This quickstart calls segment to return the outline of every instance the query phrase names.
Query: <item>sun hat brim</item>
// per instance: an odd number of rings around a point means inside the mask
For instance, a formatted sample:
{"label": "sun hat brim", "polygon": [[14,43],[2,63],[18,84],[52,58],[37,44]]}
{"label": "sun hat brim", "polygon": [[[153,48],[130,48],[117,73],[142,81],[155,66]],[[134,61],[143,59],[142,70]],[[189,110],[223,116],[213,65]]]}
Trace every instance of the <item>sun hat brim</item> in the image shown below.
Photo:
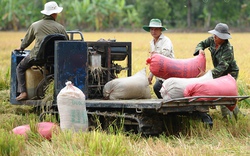
{"label": "sun hat brim", "polygon": [[45,15],[50,15],[56,13],[60,13],[63,9],[63,7],[58,7],[56,8],[58,9],[49,11],[45,10],[42,10],[41,13]]}
{"label": "sun hat brim", "polygon": [[207,32],[215,35],[221,39],[227,40],[225,39],[231,39],[232,38],[230,34],[222,33],[219,32],[215,30],[211,30]]}
{"label": "sun hat brim", "polygon": [[[148,32],[150,32],[150,28],[152,28],[146,25],[142,27],[144,28],[143,29]],[[167,29],[166,28],[161,26],[161,27],[154,26],[154,28],[162,28],[162,31],[166,31]]]}

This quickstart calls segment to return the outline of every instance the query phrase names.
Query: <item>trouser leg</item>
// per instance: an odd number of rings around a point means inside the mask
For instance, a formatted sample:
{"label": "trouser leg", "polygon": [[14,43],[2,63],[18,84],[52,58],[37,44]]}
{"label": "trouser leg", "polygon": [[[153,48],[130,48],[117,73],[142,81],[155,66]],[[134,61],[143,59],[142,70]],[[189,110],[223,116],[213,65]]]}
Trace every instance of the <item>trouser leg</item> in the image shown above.
{"label": "trouser leg", "polygon": [[225,105],[221,105],[221,107],[220,105],[221,111],[223,118],[227,118],[227,115],[230,119],[232,117],[232,113]]}
{"label": "trouser leg", "polygon": [[26,92],[27,92],[26,85],[25,71],[32,66],[29,65],[30,56],[29,58],[29,54],[28,56],[24,57],[18,65],[16,69],[17,80],[18,86],[17,90],[19,93]]}
{"label": "trouser leg", "polygon": [[236,104],[236,106],[233,111],[233,116],[234,114],[235,119],[237,119],[238,115],[243,113],[240,111],[238,106]]}
{"label": "trouser leg", "polygon": [[163,81],[162,83],[162,81],[157,79],[153,87],[154,91],[154,92],[158,98],[158,99],[162,99],[161,92],[160,94],[160,90],[162,86]]}
{"label": "trouser leg", "polygon": [[232,112],[225,106],[223,104],[221,107],[221,112],[223,117],[225,117],[229,116],[230,119],[232,116],[233,114],[236,120],[239,113],[240,114],[241,113],[238,106],[236,104],[236,106]]}

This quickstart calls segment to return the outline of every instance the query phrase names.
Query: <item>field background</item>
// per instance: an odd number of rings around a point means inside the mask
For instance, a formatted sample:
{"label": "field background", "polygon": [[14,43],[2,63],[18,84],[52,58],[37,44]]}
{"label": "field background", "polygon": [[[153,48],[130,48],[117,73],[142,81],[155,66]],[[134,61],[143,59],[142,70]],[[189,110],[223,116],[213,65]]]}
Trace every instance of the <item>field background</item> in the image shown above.
{"label": "field background", "polygon": [[[133,32],[115,33],[117,32],[101,33],[97,33],[83,32],[85,42],[86,41],[96,41],[101,38],[106,39],[116,39],[117,42],[132,42],[132,72],[133,74],[145,67],[147,67],[145,61],[149,56],[149,42],[152,38],[150,33],[145,32],[141,32],[137,33]],[[244,83],[248,85],[250,81],[249,77],[250,73],[249,68],[250,63],[249,62],[250,55],[249,51],[250,47],[248,40],[250,37],[250,33],[232,33],[232,39],[230,39],[231,44],[234,46],[235,58],[240,69],[238,81],[244,81]],[[205,39],[211,35],[207,33],[177,33],[165,32],[164,34],[169,37],[172,41],[174,48],[176,58],[180,59],[193,57],[193,53],[196,46],[200,41]],[[21,41],[20,41],[24,36],[26,32],[0,32],[0,43],[1,61],[0,59],[1,72],[0,70],[1,75],[5,75],[10,68],[10,61],[11,51],[14,49],[19,48]],[[206,51],[207,65],[207,70],[214,68],[211,61],[210,53],[207,49]],[[34,44],[30,44],[32,45],[26,49],[31,49]],[[148,67],[147,70],[148,73]]]}
{"label": "field background", "polygon": [[[169,137],[161,136],[158,138],[143,138],[133,135],[126,137],[122,134],[118,134],[114,135],[101,132],[77,133],[61,133],[50,142],[36,136],[31,137],[32,139],[28,141],[10,134],[9,131],[18,125],[36,122],[36,116],[25,109],[25,107],[11,106],[8,101],[9,89],[0,88],[0,122],[2,123],[0,127],[0,155],[92,155],[141,155],[149,156],[154,155],[158,156],[171,155],[228,155],[239,155],[244,156],[250,154],[250,125],[249,121],[250,117],[249,109],[246,107],[241,108],[242,112],[247,116],[241,117],[237,122],[233,120],[228,123],[222,121],[219,109],[213,110],[210,113],[214,120],[214,128],[208,131],[198,124],[192,127],[188,135],[177,137]],[[148,71],[145,61],[149,56],[149,42],[152,38],[150,34],[146,32],[141,32],[135,33],[129,32],[119,33],[115,32],[103,33],[83,33],[85,41],[96,41],[101,38],[108,39],[116,39],[117,42],[132,42],[132,72],[133,74],[145,67]],[[245,93],[249,93],[248,86],[250,82],[249,77],[250,55],[249,51],[250,45],[248,41],[250,37],[250,33],[232,33],[232,38],[229,42],[234,46],[235,56],[238,65],[240,69],[238,84],[243,85]],[[1,55],[0,59],[0,82],[5,81],[7,86],[9,85],[10,55],[13,49],[19,48],[20,44],[20,39],[24,37],[25,32],[0,32],[0,51]],[[172,40],[176,58],[181,59],[193,57],[193,53],[196,46],[200,41],[210,36],[208,33],[183,33],[163,32]],[[209,51],[206,49],[207,66],[207,70],[212,69],[212,64]],[[31,49],[32,45],[26,49]]]}

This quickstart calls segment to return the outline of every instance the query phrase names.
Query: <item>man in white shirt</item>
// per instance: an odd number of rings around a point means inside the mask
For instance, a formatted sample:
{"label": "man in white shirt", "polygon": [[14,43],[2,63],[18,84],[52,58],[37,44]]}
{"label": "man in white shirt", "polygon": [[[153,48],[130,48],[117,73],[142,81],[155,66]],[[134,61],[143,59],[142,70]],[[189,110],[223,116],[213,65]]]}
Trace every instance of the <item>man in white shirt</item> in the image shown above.
{"label": "man in white shirt", "polygon": [[[171,41],[168,37],[164,36],[162,32],[168,29],[162,26],[161,20],[157,19],[151,19],[151,20],[148,26],[147,25],[143,26],[143,29],[148,32],[150,32],[153,38],[150,42],[150,52],[152,56],[155,53],[161,54],[165,56],[170,58],[174,58],[174,53],[173,46]],[[156,81],[153,87],[155,93],[158,98],[162,98],[161,94],[159,92],[162,86],[164,79],[163,79],[156,77]],[[152,84],[152,80],[154,75],[150,72],[149,77],[148,75],[149,84]]]}

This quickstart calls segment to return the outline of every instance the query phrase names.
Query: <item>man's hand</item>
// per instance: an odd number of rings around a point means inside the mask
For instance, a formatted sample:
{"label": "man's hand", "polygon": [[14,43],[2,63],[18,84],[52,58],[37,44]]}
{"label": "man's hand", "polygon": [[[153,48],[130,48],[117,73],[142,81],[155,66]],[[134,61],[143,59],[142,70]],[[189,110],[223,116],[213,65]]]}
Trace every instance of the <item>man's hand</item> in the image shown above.
{"label": "man's hand", "polygon": [[153,74],[151,72],[148,77],[148,81],[150,85],[152,84]]}
{"label": "man's hand", "polygon": [[149,52],[151,55],[152,57],[152,55],[158,53],[156,52],[152,51],[154,52]]}
{"label": "man's hand", "polygon": [[204,50],[200,49],[199,52],[201,54],[205,55],[205,54]]}
{"label": "man's hand", "polygon": [[17,49],[14,50],[16,51],[23,51],[25,50],[21,48],[17,48]]}
{"label": "man's hand", "polygon": [[198,68],[200,72],[197,76],[197,77],[201,77],[201,76],[205,75],[206,72],[204,71],[199,67]]}

